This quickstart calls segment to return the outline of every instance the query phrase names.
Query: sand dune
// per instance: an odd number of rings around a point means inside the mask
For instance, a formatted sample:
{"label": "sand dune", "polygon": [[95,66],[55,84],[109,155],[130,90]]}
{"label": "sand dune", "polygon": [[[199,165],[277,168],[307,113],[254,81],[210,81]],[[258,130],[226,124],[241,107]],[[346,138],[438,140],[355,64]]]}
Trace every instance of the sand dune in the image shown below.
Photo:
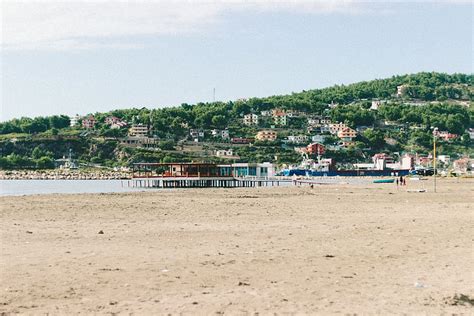
{"label": "sand dune", "polygon": [[[201,189],[111,194],[47,195],[1,198],[1,279],[0,312],[34,314],[118,313],[153,314],[265,314],[274,313],[322,314],[353,313],[362,314],[473,313],[473,307],[461,294],[474,298],[472,238],[473,231],[474,180],[444,180],[439,182],[439,193],[409,193],[390,184],[355,185],[246,189]],[[409,188],[431,187],[431,182],[409,182]]]}

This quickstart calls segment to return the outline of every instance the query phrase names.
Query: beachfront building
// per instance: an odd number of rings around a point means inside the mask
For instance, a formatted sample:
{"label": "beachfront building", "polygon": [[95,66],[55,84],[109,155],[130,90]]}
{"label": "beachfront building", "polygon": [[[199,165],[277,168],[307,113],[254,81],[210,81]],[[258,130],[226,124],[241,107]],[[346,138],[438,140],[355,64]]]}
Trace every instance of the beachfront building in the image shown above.
{"label": "beachfront building", "polygon": [[147,137],[148,135],[149,129],[147,125],[143,124],[139,123],[141,124],[133,124],[131,128],[129,130],[129,136],[134,137]]}
{"label": "beachfront building", "polygon": [[264,130],[258,132],[255,138],[260,141],[275,141],[277,138],[277,132],[270,130]]}
{"label": "beachfront building", "polygon": [[254,125],[258,125],[259,121],[259,116],[255,114],[251,113],[244,115],[243,122],[245,125],[249,126]]}
{"label": "beachfront building", "polygon": [[474,159],[468,158],[470,157],[463,157],[453,162],[453,166],[455,170],[456,173],[461,174],[472,174],[474,170]]}
{"label": "beachfront building", "polygon": [[204,178],[247,177],[255,177],[259,178],[272,177],[276,174],[276,168],[273,164],[268,162],[260,163],[242,163],[226,164],[200,163],[193,162],[189,163],[137,163],[133,164],[133,173],[132,177],[137,178],[152,178],[167,177],[176,178],[180,177],[185,178]]}
{"label": "beachfront building", "polygon": [[217,129],[213,129],[212,131],[211,129],[211,134],[213,137],[220,138],[226,140],[230,138],[229,131],[227,129],[221,130]]}
{"label": "beachfront building", "polygon": [[82,127],[88,129],[92,129],[94,128],[97,121],[93,115],[91,115],[82,120]]}
{"label": "beachfront building", "polygon": [[286,126],[287,124],[287,116],[286,112],[280,109],[276,109],[272,110],[272,115],[273,121],[275,125]]}
{"label": "beachfront building", "polygon": [[276,168],[273,164],[268,162],[262,163],[236,163],[229,165],[220,165],[221,168],[228,168],[233,176],[238,177],[244,177],[248,176],[255,177],[273,177],[276,173]]}

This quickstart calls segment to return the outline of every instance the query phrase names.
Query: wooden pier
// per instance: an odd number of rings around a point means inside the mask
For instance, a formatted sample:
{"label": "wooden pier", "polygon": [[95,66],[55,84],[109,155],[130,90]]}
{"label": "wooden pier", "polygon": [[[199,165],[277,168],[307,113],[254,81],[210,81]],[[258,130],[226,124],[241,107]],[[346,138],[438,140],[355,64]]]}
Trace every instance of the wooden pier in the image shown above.
{"label": "wooden pier", "polygon": [[141,188],[218,188],[227,188],[250,187],[273,187],[292,183],[292,180],[274,179],[238,178],[229,177],[217,178],[194,177],[190,178],[162,177],[164,178],[136,178],[122,182],[122,186]]}

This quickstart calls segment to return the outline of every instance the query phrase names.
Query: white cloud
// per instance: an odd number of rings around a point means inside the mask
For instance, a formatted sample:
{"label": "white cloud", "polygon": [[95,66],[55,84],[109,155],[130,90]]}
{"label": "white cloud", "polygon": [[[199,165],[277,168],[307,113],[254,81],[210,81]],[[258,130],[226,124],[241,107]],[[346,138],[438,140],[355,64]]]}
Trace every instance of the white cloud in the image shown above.
{"label": "white cloud", "polygon": [[[264,12],[271,11],[289,11],[313,14],[345,13],[356,14],[369,10],[367,3],[355,0],[336,0],[314,1],[293,0],[279,1],[274,0],[266,1],[155,1],[106,1],[102,0],[86,1],[63,0],[59,2],[45,1],[32,1],[4,0],[1,3],[2,35],[1,42],[4,49],[38,49],[59,50],[90,49],[103,47],[124,48],[142,47],[139,43],[129,41],[133,36],[187,34],[201,32],[217,24],[225,12],[240,11]],[[446,0],[459,2],[463,0]]]}

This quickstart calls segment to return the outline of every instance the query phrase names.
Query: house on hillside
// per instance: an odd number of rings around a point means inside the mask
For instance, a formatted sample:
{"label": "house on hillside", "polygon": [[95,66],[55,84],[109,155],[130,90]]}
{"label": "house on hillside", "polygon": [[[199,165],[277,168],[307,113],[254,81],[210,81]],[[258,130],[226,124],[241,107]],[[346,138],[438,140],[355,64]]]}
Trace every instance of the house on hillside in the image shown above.
{"label": "house on hillside", "polygon": [[244,115],[243,122],[245,125],[249,126],[254,125],[258,125],[259,121],[259,116],[255,114],[251,113]]}
{"label": "house on hillside", "polygon": [[397,86],[397,89],[396,96],[399,98],[404,96],[407,90],[407,89],[409,86],[405,84]]}
{"label": "house on hillside", "polygon": [[82,117],[80,115],[76,114],[75,116],[71,117],[70,118],[70,126],[73,127],[77,125],[81,119]]}
{"label": "house on hillside", "polygon": [[276,109],[272,110],[272,115],[273,121],[275,125],[284,126],[286,126],[288,121],[286,112],[280,109]]}
{"label": "house on hillside", "polygon": [[307,145],[306,150],[307,153],[311,155],[322,155],[324,154],[326,150],[325,146],[319,143],[314,143]]}
{"label": "house on hillside", "polygon": [[221,130],[217,129],[213,129],[212,131],[211,129],[211,134],[213,137],[220,138],[224,140],[228,140],[230,138],[229,131],[227,129]]}
{"label": "house on hillside", "polygon": [[82,122],[82,127],[83,127],[87,129],[93,129],[95,126],[97,122],[94,116],[93,115],[89,115],[88,117],[83,119]]}
{"label": "house on hillside", "polygon": [[232,149],[228,149],[226,150],[216,150],[215,152],[215,156],[220,158],[229,159],[239,159],[239,156],[234,154],[233,150]]}
{"label": "house on hillside", "polygon": [[291,135],[287,137],[287,142],[289,143],[298,144],[307,143],[308,141],[308,136],[304,135]]}
{"label": "house on hillside", "polygon": [[201,129],[190,129],[189,134],[190,138],[195,142],[198,142],[204,138],[205,134],[205,132]]}
{"label": "house on hillside", "polygon": [[341,122],[337,123],[333,123],[329,124],[329,132],[334,135],[337,135],[339,131],[341,131],[346,128],[347,128],[347,125]]}
{"label": "house on hillside", "polygon": [[146,148],[150,149],[154,148],[158,148],[159,140],[158,138],[147,137],[139,136],[128,136],[121,139],[120,140],[120,144],[127,147]]}
{"label": "house on hillside", "polygon": [[275,141],[277,138],[277,132],[270,130],[264,130],[258,132],[255,138],[260,141]]}
{"label": "house on hillside", "polygon": [[348,127],[347,127],[343,129],[339,131],[338,130],[337,136],[341,139],[343,148],[344,147],[347,147],[353,144],[353,139],[357,136],[357,132],[354,130]]}
{"label": "house on hillside", "polygon": [[450,141],[455,139],[459,137],[459,135],[451,133],[450,133],[447,131],[441,131],[435,130],[434,135],[445,141]]}
{"label": "house on hillside", "polygon": [[327,136],[323,135],[317,134],[319,135],[314,135],[311,137],[311,141],[314,142],[320,143],[324,143],[324,142],[326,138],[326,137]]}
{"label": "house on hillside", "polygon": [[133,124],[129,130],[129,136],[136,137],[147,137],[149,132],[149,129],[147,125],[143,124],[139,123],[141,124]]}
{"label": "house on hillside", "polygon": [[253,142],[253,139],[251,138],[233,137],[235,138],[231,138],[231,143],[234,144],[249,144]]}
{"label": "house on hillside", "polygon": [[105,119],[105,123],[111,128],[114,129],[118,129],[127,126],[128,124],[124,121],[117,117],[113,116],[110,116]]}

